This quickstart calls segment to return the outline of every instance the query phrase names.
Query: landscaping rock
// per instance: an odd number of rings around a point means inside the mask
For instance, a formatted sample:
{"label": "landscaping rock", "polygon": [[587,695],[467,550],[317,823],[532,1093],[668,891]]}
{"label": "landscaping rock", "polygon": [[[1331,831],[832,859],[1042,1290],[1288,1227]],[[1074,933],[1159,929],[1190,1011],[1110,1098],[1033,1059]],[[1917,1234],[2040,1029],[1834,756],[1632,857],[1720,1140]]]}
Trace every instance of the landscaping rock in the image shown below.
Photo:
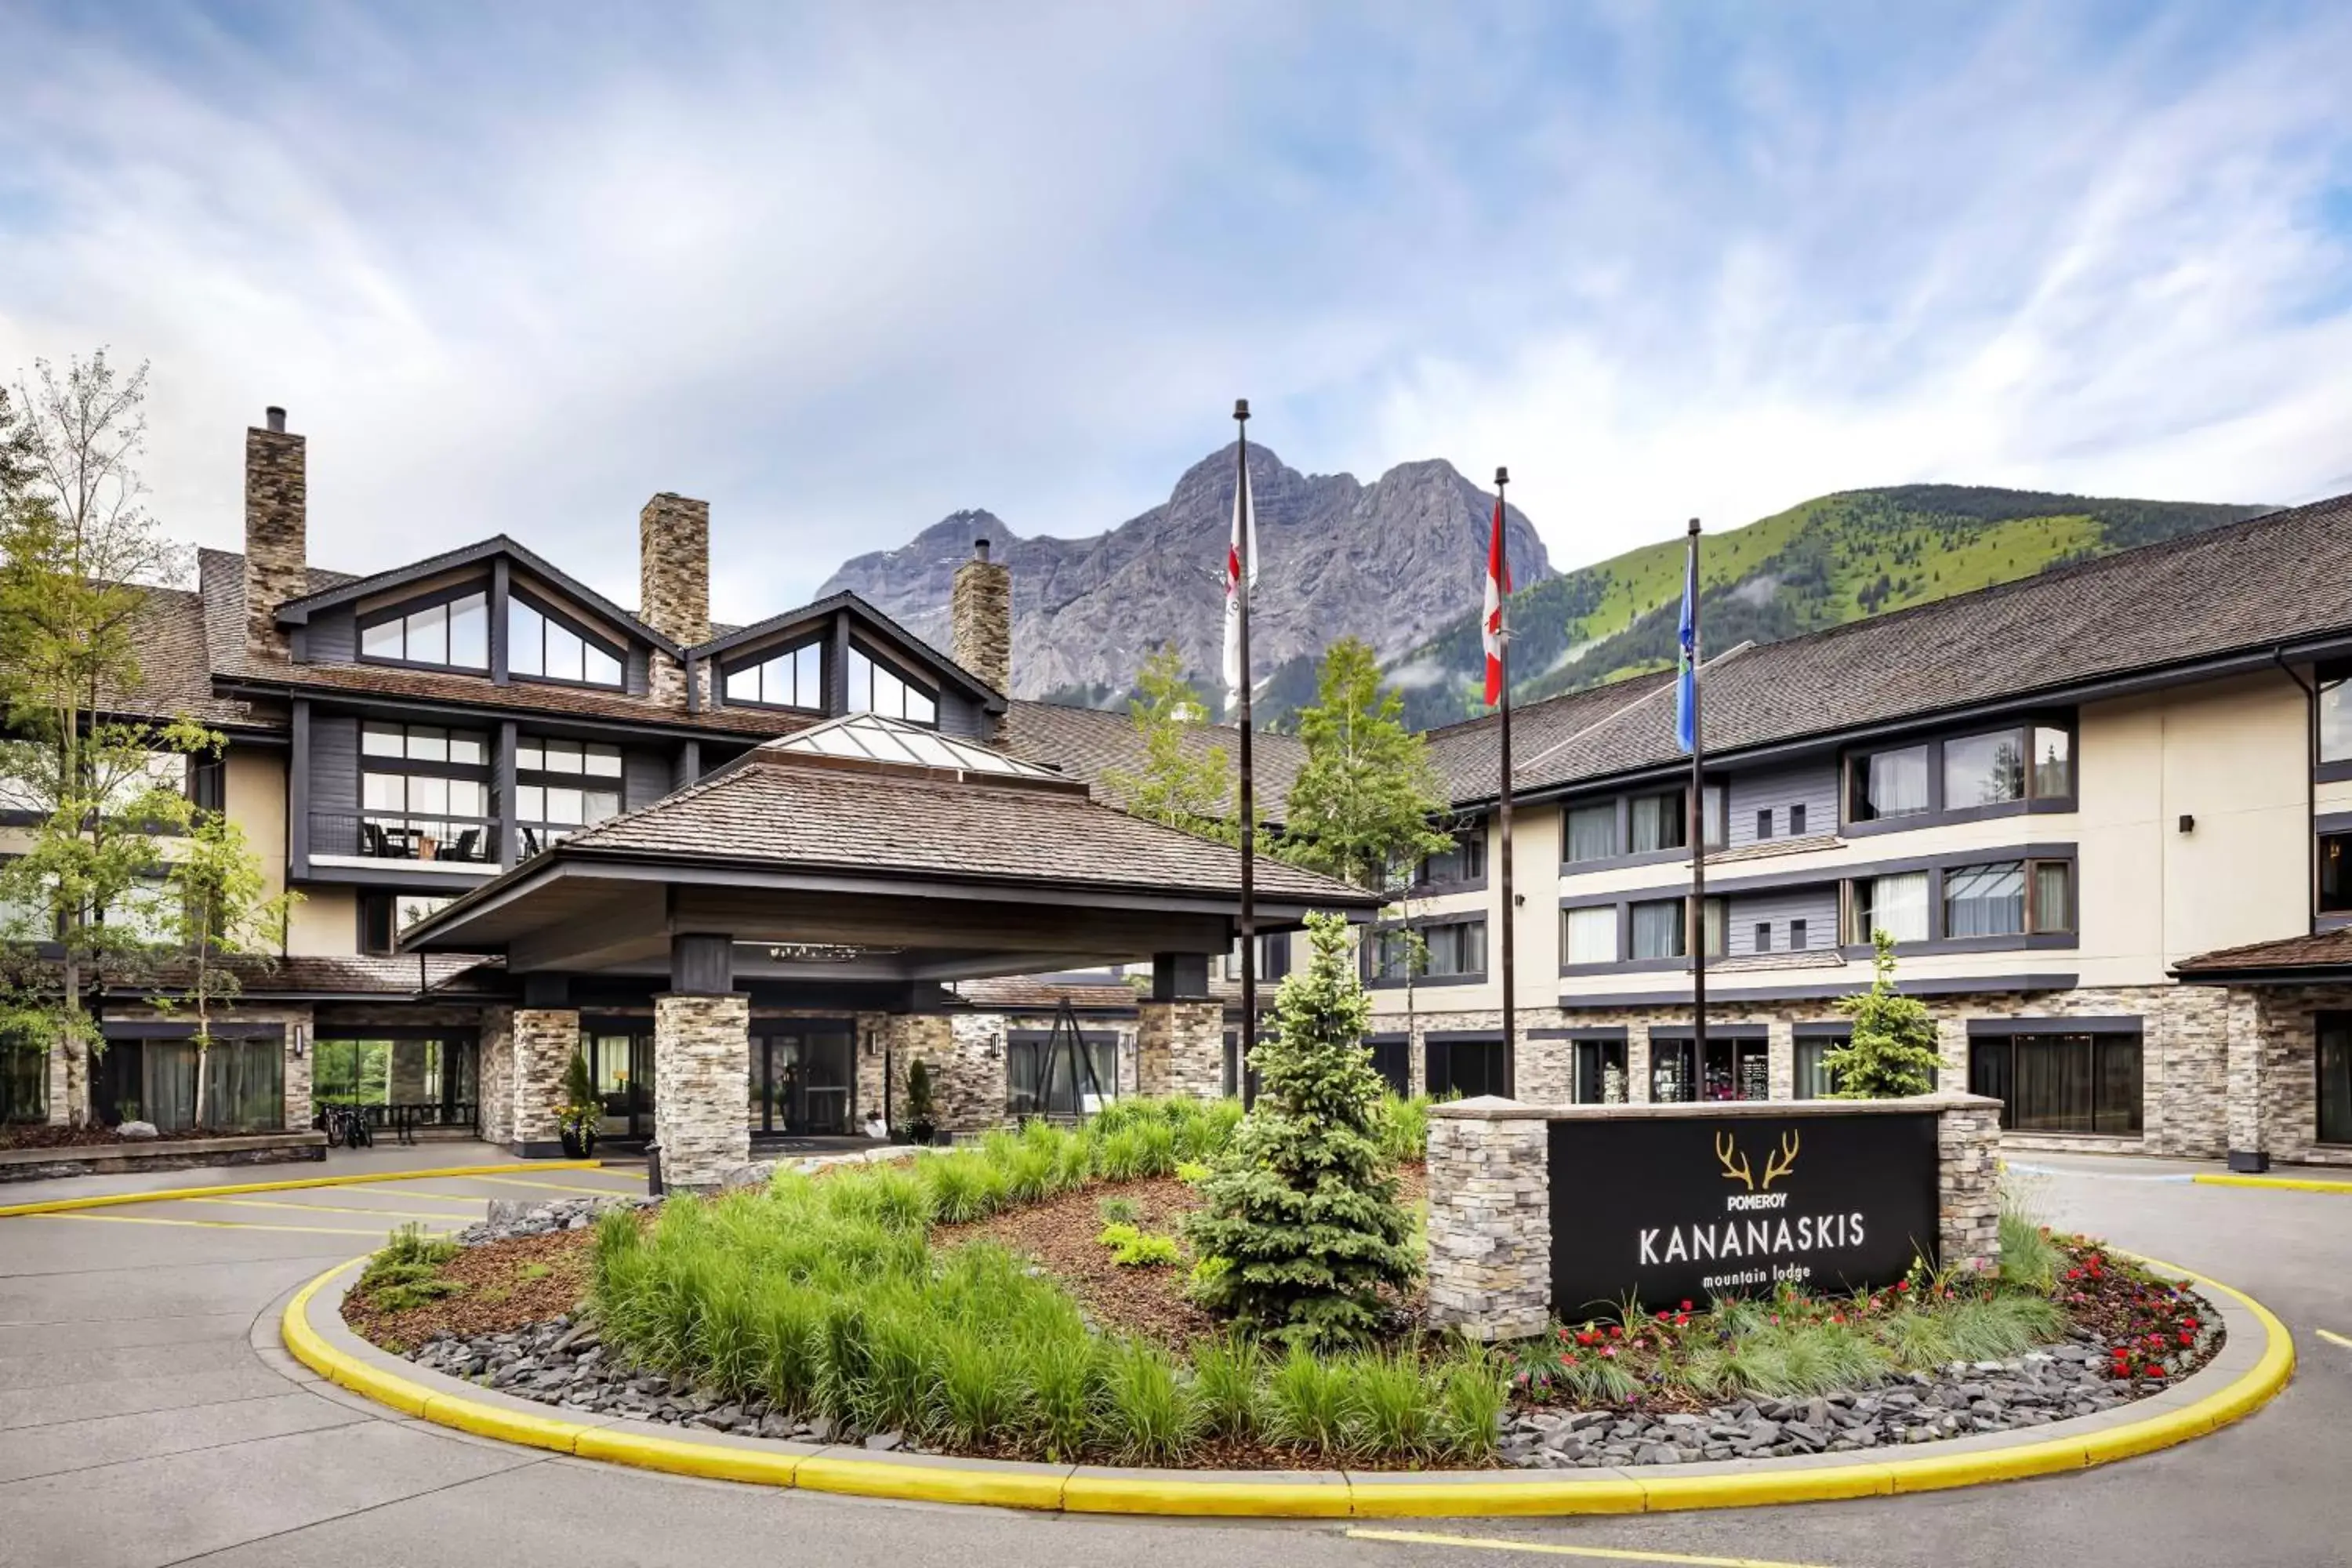
{"label": "landscaping rock", "polygon": [[153,1140],[159,1137],[159,1129],[152,1123],[142,1121],[128,1121],[120,1124],[115,1131],[120,1138],[127,1140]]}

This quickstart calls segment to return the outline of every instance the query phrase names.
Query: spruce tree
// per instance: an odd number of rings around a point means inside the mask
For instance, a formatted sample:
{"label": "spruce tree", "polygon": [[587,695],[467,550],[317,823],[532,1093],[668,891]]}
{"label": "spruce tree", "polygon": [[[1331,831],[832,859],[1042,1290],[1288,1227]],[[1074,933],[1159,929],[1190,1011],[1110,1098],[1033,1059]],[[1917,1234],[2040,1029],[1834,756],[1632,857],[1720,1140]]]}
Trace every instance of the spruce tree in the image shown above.
{"label": "spruce tree", "polygon": [[1934,1020],[1926,1005],[1894,989],[1894,939],[1885,931],[1874,931],[1874,979],[1869,991],[1840,999],[1835,1005],[1853,1021],[1848,1045],[1826,1053],[1823,1061],[1838,1086],[1831,1098],[1864,1100],[1897,1098],[1933,1092],[1940,1062]]}
{"label": "spruce tree", "polygon": [[1347,921],[1336,915],[1310,915],[1311,962],[1285,979],[1278,994],[1275,1035],[1252,1051],[1260,1084],[1258,1098],[1202,1187],[1204,1205],[1187,1224],[1187,1236],[1204,1264],[1197,1276],[1203,1302],[1276,1338],[1308,1344],[1362,1337],[1380,1323],[1379,1287],[1405,1288],[1419,1272],[1392,1164],[1382,1153],[1379,1131],[1384,1086],[1363,1042],[1370,1007],[1351,958]]}

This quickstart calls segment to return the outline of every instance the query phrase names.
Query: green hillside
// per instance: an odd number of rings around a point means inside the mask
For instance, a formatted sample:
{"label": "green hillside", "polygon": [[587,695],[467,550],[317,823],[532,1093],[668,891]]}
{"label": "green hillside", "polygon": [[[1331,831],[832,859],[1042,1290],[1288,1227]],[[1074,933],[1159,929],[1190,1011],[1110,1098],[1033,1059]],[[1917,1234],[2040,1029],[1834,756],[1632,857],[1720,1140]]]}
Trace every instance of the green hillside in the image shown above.
{"label": "green hillside", "polygon": [[[1832,494],[1702,541],[1702,595],[1709,647],[1773,640],[2035,574],[2050,567],[2260,515],[2267,507],[2114,500],[1977,487],[1916,485]],[[1527,588],[1512,597],[1514,696],[1533,700],[1673,661],[1685,543],[1677,536]],[[1474,613],[1390,666],[1415,726],[1432,728],[1477,712],[1484,654]]]}

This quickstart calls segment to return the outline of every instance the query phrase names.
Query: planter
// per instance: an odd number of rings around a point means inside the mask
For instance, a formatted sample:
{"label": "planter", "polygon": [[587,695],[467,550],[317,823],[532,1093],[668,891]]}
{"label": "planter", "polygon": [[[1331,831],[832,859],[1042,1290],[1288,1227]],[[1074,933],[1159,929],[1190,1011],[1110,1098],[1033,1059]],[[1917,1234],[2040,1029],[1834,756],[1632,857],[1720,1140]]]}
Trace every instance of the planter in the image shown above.
{"label": "planter", "polygon": [[565,1156],[572,1159],[583,1159],[591,1156],[596,1141],[596,1132],[592,1130],[575,1130],[567,1126],[560,1131],[560,1139]]}

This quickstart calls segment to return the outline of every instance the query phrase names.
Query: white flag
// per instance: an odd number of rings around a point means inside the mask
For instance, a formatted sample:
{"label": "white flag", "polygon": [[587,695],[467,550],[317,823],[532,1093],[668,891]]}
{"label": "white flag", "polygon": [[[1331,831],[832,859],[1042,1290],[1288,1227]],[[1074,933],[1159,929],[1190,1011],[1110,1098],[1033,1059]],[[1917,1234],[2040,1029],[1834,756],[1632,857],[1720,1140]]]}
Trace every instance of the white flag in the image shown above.
{"label": "white flag", "polygon": [[1259,560],[1254,503],[1249,493],[1246,472],[1244,468],[1239,474],[1225,574],[1223,672],[1230,707],[1238,707],[1246,677],[1242,666],[1241,628],[1243,561],[1246,557],[1248,584],[1253,590],[1257,579]]}

